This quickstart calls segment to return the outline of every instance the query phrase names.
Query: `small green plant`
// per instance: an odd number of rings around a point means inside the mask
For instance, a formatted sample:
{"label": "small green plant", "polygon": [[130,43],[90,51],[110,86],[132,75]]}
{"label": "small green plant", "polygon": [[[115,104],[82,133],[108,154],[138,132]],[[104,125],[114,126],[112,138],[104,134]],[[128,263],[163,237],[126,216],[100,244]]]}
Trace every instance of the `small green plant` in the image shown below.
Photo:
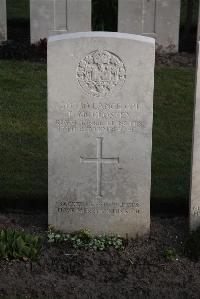
{"label": "small green plant", "polygon": [[197,262],[200,258],[200,227],[199,229],[195,231],[190,233],[185,242],[184,246],[185,254],[192,259],[196,260]]}
{"label": "small green plant", "polygon": [[90,231],[86,229],[80,231],[72,234],[67,234],[59,232],[54,231],[53,227],[49,227],[48,234],[48,242],[51,243],[61,243],[66,242],[72,246],[74,248],[79,249],[83,248],[84,249],[91,249],[95,250],[100,251],[106,250],[107,248],[112,247],[119,250],[124,248],[123,247],[123,239],[118,236],[114,236],[100,235],[95,237],[91,236]]}
{"label": "small green plant", "polygon": [[167,248],[164,252],[164,257],[169,261],[173,261],[178,260],[178,256],[176,250],[173,248]]}
{"label": "small green plant", "polygon": [[9,229],[1,229],[0,232],[0,259],[13,260],[22,260],[26,261],[27,260],[36,261],[38,258],[42,248],[42,238],[39,236],[26,233],[25,232],[21,230]]}

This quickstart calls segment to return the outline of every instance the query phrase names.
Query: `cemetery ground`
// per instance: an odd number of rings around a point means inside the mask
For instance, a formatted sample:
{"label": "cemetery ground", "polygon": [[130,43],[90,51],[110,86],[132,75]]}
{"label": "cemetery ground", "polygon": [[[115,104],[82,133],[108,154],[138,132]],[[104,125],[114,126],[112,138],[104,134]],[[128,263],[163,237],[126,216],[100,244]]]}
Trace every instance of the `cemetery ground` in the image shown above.
{"label": "cemetery ground", "polygon": [[[193,67],[157,67],[155,73],[154,114],[152,176],[152,192],[151,196],[152,218],[150,237],[124,241],[124,249],[117,250],[112,247],[104,251],[76,249],[66,244],[49,244],[45,241],[38,261],[34,262],[25,259],[16,261],[0,260],[0,295],[11,298],[24,298],[45,297],[61,298],[161,298],[199,298],[200,294],[199,287],[200,279],[199,275],[200,263],[195,260],[195,253],[199,250],[196,245],[191,248],[195,251],[189,258],[185,243],[188,238],[188,221],[187,217],[191,158],[192,128],[195,72]],[[1,114],[0,123],[1,138],[0,157],[1,170],[0,175],[0,227],[23,229],[27,232],[46,236],[47,226],[47,126],[47,101],[46,64],[37,62],[7,60],[0,60],[0,84],[3,88],[0,97]]]}
{"label": "cemetery ground", "polygon": [[[200,293],[199,288],[200,279],[199,275],[200,267],[200,263],[188,258],[183,251],[183,247],[187,234],[187,221],[185,217],[152,217],[151,230],[150,238],[143,238],[129,241],[123,250],[109,249],[102,251],[73,249],[65,244],[55,245],[45,244],[38,262],[20,261],[0,261],[0,295],[4,298],[121,298],[199,298]],[[47,215],[40,213],[31,214],[23,213],[8,213],[0,215],[0,226],[16,228],[22,228],[27,232],[43,233],[47,228]]]}
{"label": "cemetery ground", "polygon": [[[0,94],[1,114],[0,124],[1,128],[1,152],[0,159],[1,163],[0,186],[1,208],[7,206],[20,208],[25,207],[44,206],[47,202],[47,92],[46,64],[25,61],[1,60],[0,65],[1,70],[0,79],[4,91]],[[192,132],[195,71],[192,67],[174,68],[158,67],[155,72],[154,113],[152,169],[152,205],[157,207],[157,204],[172,206],[172,212],[176,204],[180,208],[186,206],[189,192]]]}

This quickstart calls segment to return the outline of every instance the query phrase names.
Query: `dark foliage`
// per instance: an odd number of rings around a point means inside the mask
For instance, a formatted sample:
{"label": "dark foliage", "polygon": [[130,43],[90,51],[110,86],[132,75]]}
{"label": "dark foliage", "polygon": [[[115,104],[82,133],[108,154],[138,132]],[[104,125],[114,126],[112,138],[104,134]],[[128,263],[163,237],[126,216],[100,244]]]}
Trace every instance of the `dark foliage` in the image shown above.
{"label": "dark foliage", "polygon": [[17,41],[10,41],[0,44],[0,59],[14,59],[21,60],[42,61],[46,61],[47,57],[47,40],[45,39],[41,39],[37,44],[31,45],[29,41],[25,40]]}
{"label": "dark foliage", "polygon": [[199,0],[182,0],[181,3],[181,10],[180,31],[180,37],[179,50],[182,52],[187,51],[185,52],[194,53],[196,50],[197,28],[198,18],[198,12]]}
{"label": "dark foliage", "polygon": [[93,0],[92,3],[92,25],[93,31],[113,31],[113,32],[117,31],[118,8],[118,0]]}
{"label": "dark foliage", "polygon": [[42,238],[36,235],[29,234],[24,232],[23,230],[9,229],[1,229],[0,232],[0,259],[11,260],[22,260],[26,261],[29,260],[36,261],[38,258],[40,254],[42,247]]}

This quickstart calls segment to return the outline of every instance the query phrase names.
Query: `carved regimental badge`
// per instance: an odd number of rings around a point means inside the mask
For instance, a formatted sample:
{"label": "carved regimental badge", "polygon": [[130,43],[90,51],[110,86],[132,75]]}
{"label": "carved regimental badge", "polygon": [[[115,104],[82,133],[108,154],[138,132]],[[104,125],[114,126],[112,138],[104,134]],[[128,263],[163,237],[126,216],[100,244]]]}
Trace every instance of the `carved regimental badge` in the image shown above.
{"label": "carved regimental badge", "polygon": [[77,73],[76,73],[78,81],[80,85],[87,94],[98,97],[103,97],[111,93],[115,89],[120,89],[124,83],[126,76],[126,70],[124,64],[121,59],[114,54],[110,52],[103,50],[96,50],[85,57],[80,61],[77,69]]}

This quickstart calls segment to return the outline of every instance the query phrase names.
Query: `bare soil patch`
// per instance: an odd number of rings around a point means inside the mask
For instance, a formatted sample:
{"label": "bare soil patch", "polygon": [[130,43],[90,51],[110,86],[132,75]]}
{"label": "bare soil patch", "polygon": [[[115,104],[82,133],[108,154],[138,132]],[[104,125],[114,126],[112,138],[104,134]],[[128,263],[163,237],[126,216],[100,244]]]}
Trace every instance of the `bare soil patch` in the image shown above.
{"label": "bare soil patch", "polygon": [[157,51],[156,54],[156,66],[161,67],[170,67],[174,68],[185,67],[195,67],[196,61],[196,55],[193,53],[188,53],[184,52],[178,53],[165,53]]}
{"label": "bare soil patch", "polygon": [[[23,262],[14,262],[0,261],[0,296],[21,296],[21,298],[53,298],[121,298],[200,298],[200,262],[195,262],[185,257],[182,251],[185,238],[187,235],[187,220],[184,216],[168,218],[164,217],[152,217],[151,233],[149,237],[129,241],[124,251],[111,250],[102,252],[79,250],[68,248],[64,245],[46,245],[38,262],[37,263]],[[22,228],[27,231],[41,233],[47,229],[47,214],[30,214],[18,213],[16,214],[0,214],[0,227],[7,227]],[[173,261],[168,261],[164,254],[167,248],[174,248],[178,254],[177,260]]]}

